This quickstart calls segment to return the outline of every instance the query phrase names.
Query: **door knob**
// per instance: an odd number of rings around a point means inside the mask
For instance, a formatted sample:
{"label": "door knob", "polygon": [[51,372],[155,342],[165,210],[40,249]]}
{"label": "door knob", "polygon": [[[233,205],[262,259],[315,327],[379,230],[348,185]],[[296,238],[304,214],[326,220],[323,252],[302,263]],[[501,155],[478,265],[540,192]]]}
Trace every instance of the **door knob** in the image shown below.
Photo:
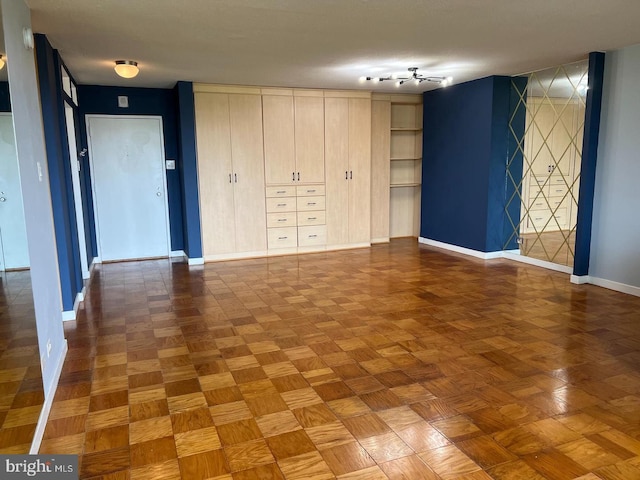
{"label": "door knob", "polygon": [[4,197],[0,197],[0,202],[6,202],[6,198]]}

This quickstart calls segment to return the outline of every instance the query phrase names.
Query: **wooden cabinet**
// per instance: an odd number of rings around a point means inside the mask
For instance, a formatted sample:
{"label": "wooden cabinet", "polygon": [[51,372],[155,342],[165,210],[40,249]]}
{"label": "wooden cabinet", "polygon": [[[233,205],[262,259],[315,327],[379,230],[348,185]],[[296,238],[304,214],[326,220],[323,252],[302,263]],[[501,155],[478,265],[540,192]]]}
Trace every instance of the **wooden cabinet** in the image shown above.
{"label": "wooden cabinet", "polygon": [[322,91],[266,90],[262,98],[263,106],[265,171],[266,185],[324,183],[324,108]]}
{"label": "wooden cabinet", "polygon": [[370,196],[371,174],[371,98],[352,98],[340,96],[332,97],[327,96],[325,100],[325,153],[326,189],[327,243],[334,246],[370,245],[371,233],[370,229],[371,207]]}
{"label": "wooden cabinet", "polygon": [[371,174],[371,243],[388,242],[390,237],[390,123],[391,106],[390,95],[374,94],[372,99]]}
{"label": "wooden cabinet", "polygon": [[264,187],[264,168],[262,126],[262,106],[260,95],[196,92],[195,97],[196,127],[198,159],[199,191],[201,210],[201,221],[204,259],[215,259],[221,256],[229,258],[236,254],[263,254],[266,250],[266,225]]}
{"label": "wooden cabinet", "polygon": [[577,219],[578,177],[579,176],[584,116],[584,107],[581,102],[569,102],[565,99],[531,97],[527,98],[527,113],[525,143],[524,147],[526,156],[523,167],[522,201],[522,233],[529,233],[545,231],[570,230],[575,226]]}

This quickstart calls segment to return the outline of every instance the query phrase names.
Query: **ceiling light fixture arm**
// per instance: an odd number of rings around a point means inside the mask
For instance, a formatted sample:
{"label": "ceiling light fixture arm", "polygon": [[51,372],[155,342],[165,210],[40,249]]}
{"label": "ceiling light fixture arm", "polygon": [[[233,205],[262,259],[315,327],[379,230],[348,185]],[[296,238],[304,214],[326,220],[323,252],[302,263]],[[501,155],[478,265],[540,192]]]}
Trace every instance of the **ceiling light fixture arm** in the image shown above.
{"label": "ceiling light fixture arm", "polygon": [[424,81],[436,83],[446,86],[452,82],[452,77],[424,76],[418,73],[418,67],[411,67],[407,69],[411,74],[407,77],[388,76],[386,77],[362,77],[361,80],[379,82],[387,81],[391,80],[395,81],[398,86],[402,85],[410,81],[420,84]]}

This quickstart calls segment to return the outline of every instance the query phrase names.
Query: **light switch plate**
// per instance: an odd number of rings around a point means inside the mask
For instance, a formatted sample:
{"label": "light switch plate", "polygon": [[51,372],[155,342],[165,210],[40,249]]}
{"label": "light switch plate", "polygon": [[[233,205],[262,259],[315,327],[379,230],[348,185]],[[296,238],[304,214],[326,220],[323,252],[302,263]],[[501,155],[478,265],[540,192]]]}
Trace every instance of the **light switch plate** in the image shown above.
{"label": "light switch plate", "polygon": [[166,160],[166,170],[175,170],[176,166],[176,164],[175,160]]}

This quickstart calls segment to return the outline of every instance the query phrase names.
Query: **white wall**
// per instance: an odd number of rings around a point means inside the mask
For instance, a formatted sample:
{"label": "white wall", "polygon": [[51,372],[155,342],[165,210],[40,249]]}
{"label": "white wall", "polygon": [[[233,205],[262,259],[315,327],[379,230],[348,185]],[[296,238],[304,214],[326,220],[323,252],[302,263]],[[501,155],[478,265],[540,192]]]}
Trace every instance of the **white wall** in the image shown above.
{"label": "white wall", "polygon": [[602,111],[596,177],[592,238],[589,275],[597,283],[614,282],[621,285],[610,285],[629,293],[640,294],[640,89],[640,44],[606,54]]}
{"label": "white wall", "polygon": [[[27,232],[38,340],[43,367],[43,381],[46,401],[52,401],[67,346],[62,325],[62,306],[54,229],[40,100],[36,77],[34,52],[25,48],[23,40],[23,29],[31,26],[30,11],[22,0],[2,0],[2,16],[15,134]],[[52,348],[47,352],[47,342]]]}

